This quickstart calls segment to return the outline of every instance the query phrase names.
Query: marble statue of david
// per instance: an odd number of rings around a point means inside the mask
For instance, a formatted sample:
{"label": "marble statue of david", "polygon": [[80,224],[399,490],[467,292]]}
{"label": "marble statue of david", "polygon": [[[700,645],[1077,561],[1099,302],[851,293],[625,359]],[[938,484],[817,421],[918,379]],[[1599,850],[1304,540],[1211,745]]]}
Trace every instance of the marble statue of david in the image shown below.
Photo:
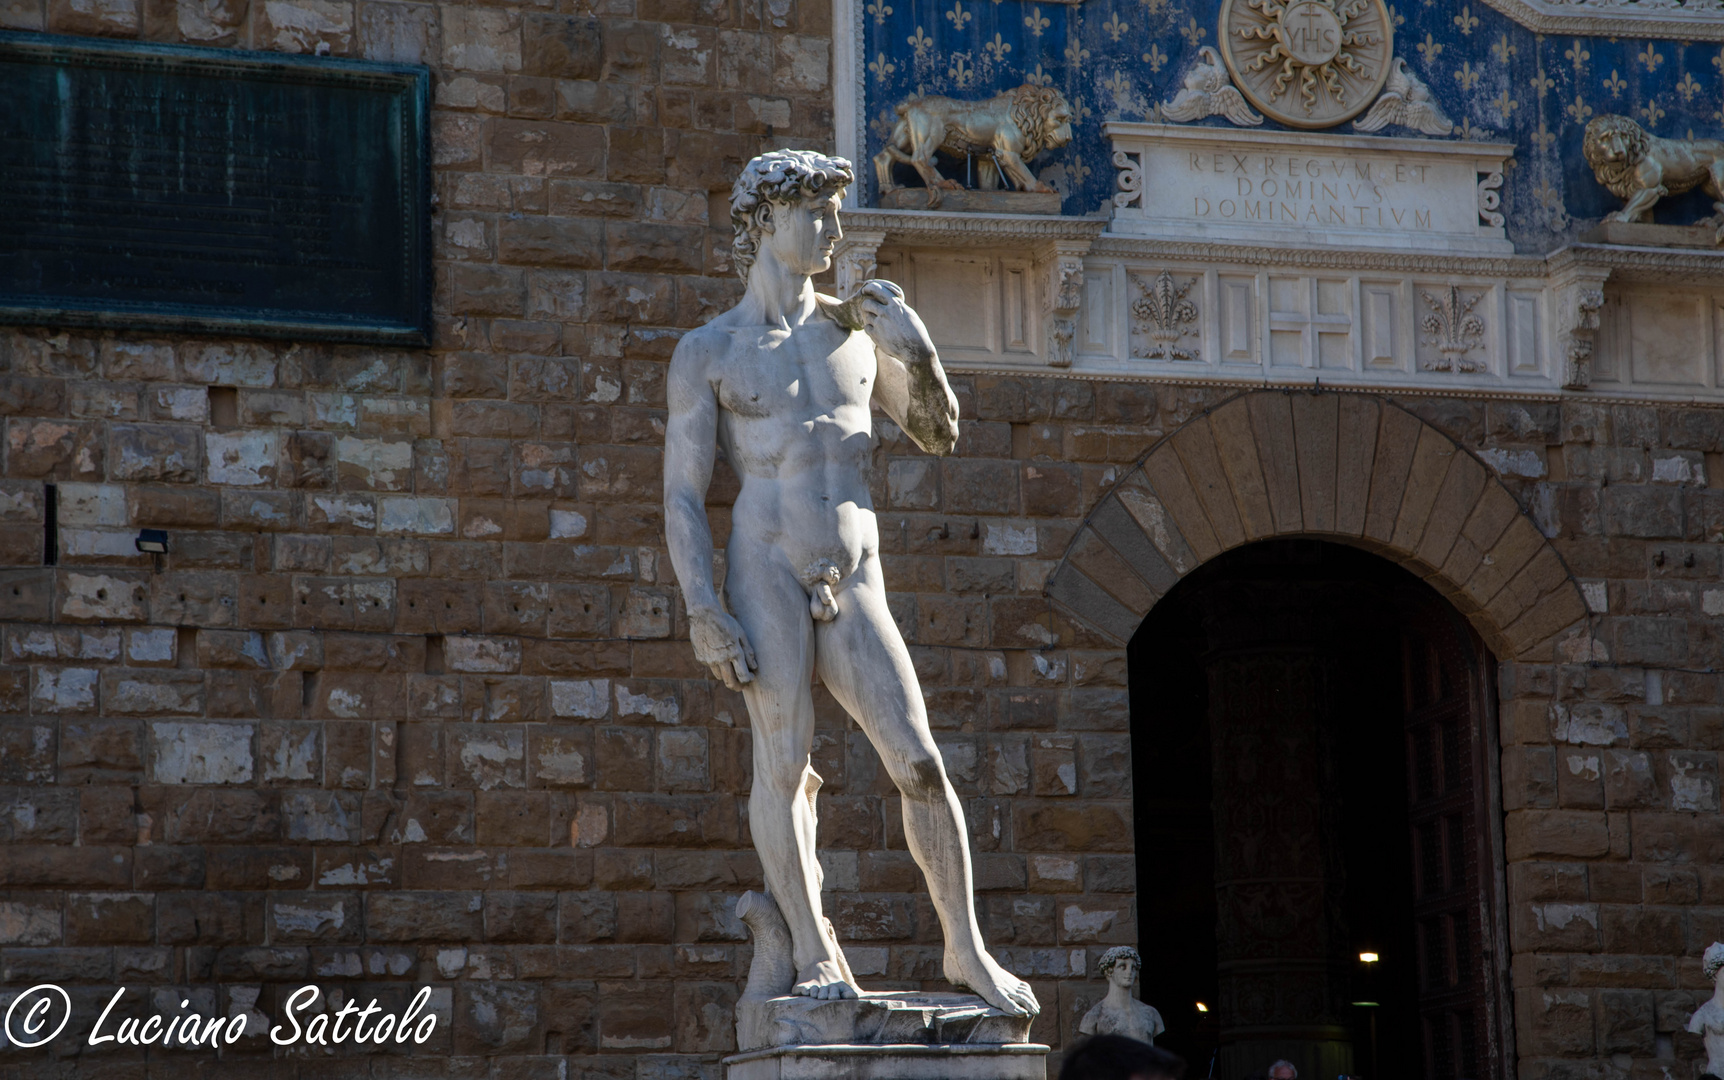
{"label": "marble statue of david", "polygon": [[[804,151],[777,151],[748,163],[732,192],[735,262],[747,288],[738,305],[681,339],[670,364],[665,463],[666,539],[687,606],[696,658],[746,699],[752,725],[753,775],[749,821],[768,889],[789,926],[797,975],[792,993],[825,999],[856,997],[859,992],[822,910],[813,797],[821,780],[811,767],[813,672],[867,734],[900,792],[908,847],[925,875],[944,933],[944,975],[1003,1011],[1020,1016],[1040,1012],[1030,986],[1004,970],[984,948],[974,910],[972,872],[962,809],[930,733],[913,663],[887,606],[876,520],[868,484],[874,440],[870,410],[877,405],[923,449],[938,456],[951,452],[958,436],[958,407],[926,329],[893,283],[871,280],[844,304],[816,292],[810,277],[827,269],[841,232],[837,208],[854,174],[847,160]],[[741,479],[727,552],[723,603],[714,585],[711,533],[704,506],[718,447]]]}

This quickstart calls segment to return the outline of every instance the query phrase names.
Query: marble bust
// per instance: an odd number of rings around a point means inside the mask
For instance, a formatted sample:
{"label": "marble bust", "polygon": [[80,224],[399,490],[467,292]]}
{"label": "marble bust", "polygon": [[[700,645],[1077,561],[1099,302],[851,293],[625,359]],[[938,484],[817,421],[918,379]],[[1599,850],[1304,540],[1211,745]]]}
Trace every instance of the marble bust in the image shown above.
{"label": "marble bust", "polygon": [[1107,951],[1099,962],[1100,973],[1110,982],[1106,996],[1085,1014],[1079,1024],[1079,1031],[1086,1035],[1112,1034],[1136,1039],[1151,1044],[1166,1029],[1161,1017],[1156,1009],[1132,997],[1131,989],[1141,968],[1141,958],[1136,950],[1128,946],[1118,946]]}
{"label": "marble bust", "polygon": [[[1033,1016],[1040,1008],[1030,987],[1000,966],[984,947],[975,912],[972,869],[963,812],[931,733],[915,667],[887,604],[880,539],[869,483],[875,443],[871,410],[878,407],[924,452],[945,456],[958,441],[958,406],[925,326],[891,281],[870,280],[844,302],[816,292],[811,277],[828,269],[842,232],[837,213],[844,190],[854,179],[850,161],[807,151],[783,150],[752,159],[732,189],[733,258],[746,287],[737,305],[680,339],[669,367],[664,467],[666,543],[687,607],[690,638],[697,660],[745,699],[751,721],[753,772],[748,819],[768,890],[788,929],[795,972],[791,993],[821,1000],[856,999],[861,994],[822,908],[815,805],[821,779],[810,764],[815,721],[811,685],[816,676],[865,732],[901,795],[906,845],[924,873],[944,937],[943,974],[1007,1014]],[[742,483],[731,515],[723,593],[717,585],[705,498],[720,450]]]}
{"label": "marble bust", "polygon": [[1692,1014],[1686,1029],[1690,1033],[1702,1035],[1707,1055],[1706,1074],[1724,1080],[1724,943],[1714,942],[1703,953],[1703,972],[1714,984],[1714,994]]}

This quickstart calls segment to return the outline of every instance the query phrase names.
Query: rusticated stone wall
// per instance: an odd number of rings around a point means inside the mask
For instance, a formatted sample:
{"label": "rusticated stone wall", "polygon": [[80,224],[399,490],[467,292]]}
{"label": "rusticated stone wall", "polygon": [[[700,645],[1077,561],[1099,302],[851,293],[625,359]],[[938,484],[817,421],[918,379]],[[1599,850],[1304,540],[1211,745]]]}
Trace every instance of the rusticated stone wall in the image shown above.
{"label": "rusticated stone wall", "polygon": [[[717,1078],[749,949],[728,905],[760,876],[746,830],[749,742],[746,710],[693,665],[657,508],[665,362],[677,336],[735,298],[724,196],[740,163],[770,145],[827,145],[828,6],[821,0],[746,3],[607,0],[595,8],[272,0],[4,0],[0,25],[425,62],[436,70],[437,332],[432,350],[405,351],[28,329],[0,333],[0,560],[0,998],[41,980],[71,987],[86,1024],[116,984],[134,987],[129,1007],[279,1013],[279,998],[302,983],[387,999],[432,984],[449,1075]],[[1420,399],[1403,403],[1491,467],[1558,552],[1593,610],[1583,648],[1504,668],[1503,777],[1518,1043],[1523,1077],[1694,1076],[1698,1041],[1677,1030],[1704,986],[1694,957],[1724,926],[1717,754],[1724,741],[1724,639],[1724,412],[1688,408]],[[1137,938],[1124,654],[1056,615],[1042,592],[1087,515],[1160,437],[1228,398],[1224,391],[1041,377],[957,376],[964,434],[956,456],[935,462],[885,428],[874,480],[895,603],[974,834],[984,932],[1047,1005],[1036,1036],[1060,1046],[1100,991],[1099,952]],[[938,929],[900,835],[896,799],[865,739],[822,697],[816,749],[831,916],[869,986],[915,986],[938,975]],[[158,562],[131,548],[138,527],[167,529],[173,550]],[[21,1076],[65,1075],[50,1056],[4,1052]],[[203,1069],[251,1076],[264,1045]],[[721,479],[711,508],[721,537],[732,486]],[[102,1050],[76,1072],[139,1056]],[[51,483],[55,564],[45,564]],[[326,1070],[288,1059],[282,1075]]]}

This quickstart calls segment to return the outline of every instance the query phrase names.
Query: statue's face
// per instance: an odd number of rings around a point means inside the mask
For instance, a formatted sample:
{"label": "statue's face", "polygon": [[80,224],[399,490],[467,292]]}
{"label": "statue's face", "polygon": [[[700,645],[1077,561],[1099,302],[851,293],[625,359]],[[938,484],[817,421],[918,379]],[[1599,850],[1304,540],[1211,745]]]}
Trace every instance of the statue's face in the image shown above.
{"label": "statue's face", "polygon": [[843,234],[838,217],[842,191],[793,202],[771,201],[767,232],[761,237],[761,246],[772,251],[775,257],[790,270],[805,275],[819,274],[829,268],[834,247]]}
{"label": "statue's face", "polygon": [[1129,989],[1136,979],[1137,971],[1137,963],[1129,958],[1122,958],[1114,963],[1109,973],[1109,982],[1123,989]]}

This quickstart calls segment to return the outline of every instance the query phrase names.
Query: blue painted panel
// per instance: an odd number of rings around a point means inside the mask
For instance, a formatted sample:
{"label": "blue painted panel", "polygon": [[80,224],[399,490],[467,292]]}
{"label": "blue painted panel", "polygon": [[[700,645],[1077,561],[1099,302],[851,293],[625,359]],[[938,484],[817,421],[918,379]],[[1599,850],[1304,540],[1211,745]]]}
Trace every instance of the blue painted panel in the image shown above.
{"label": "blue painted panel", "polygon": [[[1510,238],[1523,253],[1543,253],[1561,246],[1621,204],[1595,181],[1581,154],[1583,126],[1596,115],[1622,112],[1658,135],[1707,138],[1724,132],[1724,49],[1715,43],[1593,38],[1550,38],[1535,34],[1489,8],[1440,0],[1403,0],[1391,5],[1397,52],[1427,84],[1457,129],[1448,139],[1513,142],[1518,149],[1502,195]],[[1202,45],[1216,45],[1220,0],[1084,0],[1075,6],[1023,0],[865,0],[867,155],[877,153],[891,130],[894,104],[920,92],[979,99],[1029,80],[1061,88],[1079,116],[1072,145],[1037,156],[1031,169],[1061,192],[1066,214],[1092,213],[1111,195],[1114,171],[1100,125],[1107,119],[1149,120],[1156,105],[1171,99]],[[1708,199],[1694,193],[1662,202],[1655,214],[1660,222],[1691,223],[1713,212]],[[874,199],[872,169],[865,169],[868,201]],[[1417,136],[1402,128],[1388,128],[1381,136]],[[1200,122],[1208,126],[1231,126],[1218,117]],[[1350,123],[1332,131],[1353,134]]]}

